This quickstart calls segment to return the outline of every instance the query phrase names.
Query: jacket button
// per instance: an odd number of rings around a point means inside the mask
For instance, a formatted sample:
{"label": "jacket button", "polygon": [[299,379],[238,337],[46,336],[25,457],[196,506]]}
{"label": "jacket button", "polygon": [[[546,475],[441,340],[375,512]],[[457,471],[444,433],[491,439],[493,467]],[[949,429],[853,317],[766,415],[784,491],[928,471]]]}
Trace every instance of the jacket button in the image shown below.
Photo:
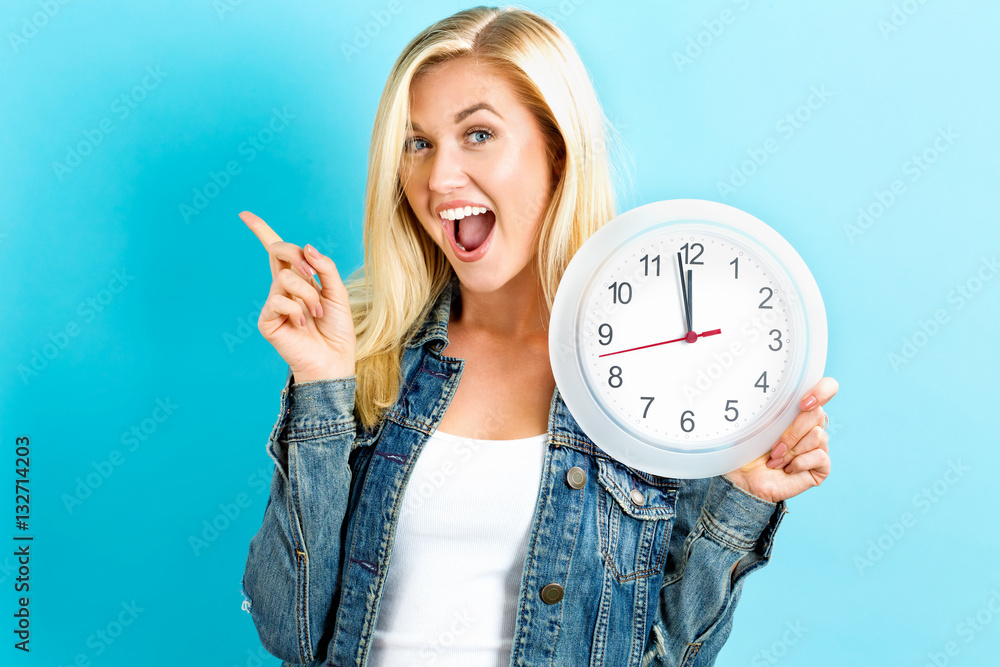
{"label": "jacket button", "polygon": [[637,489],[633,489],[630,495],[632,502],[636,505],[642,507],[645,503],[645,499],[644,495],[641,491]]}
{"label": "jacket button", "polygon": [[540,594],[542,601],[548,604],[556,604],[563,598],[564,590],[562,586],[556,583],[552,583],[547,585],[542,589]]}
{"label": "jacket button", "polygon": [[586,482],[586,474],[582,468],[574,466],[568,470],[566,478],[569,486],[574,489],[580,489],[584,487]]}

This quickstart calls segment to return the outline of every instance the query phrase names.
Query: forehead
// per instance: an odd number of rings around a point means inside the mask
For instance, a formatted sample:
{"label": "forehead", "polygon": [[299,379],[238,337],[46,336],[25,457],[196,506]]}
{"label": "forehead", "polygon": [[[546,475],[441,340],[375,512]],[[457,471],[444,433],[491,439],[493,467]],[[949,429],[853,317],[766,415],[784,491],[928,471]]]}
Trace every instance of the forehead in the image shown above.
{"label": "forehead", "polygon": [[512,110],[517,104],[509,82],[496,68],[469,57],[461,57],[436,65],[413,79],[410,88],[410,127],[420,131],[422,122],[428,126],[440,124],[447,126],[459,122],[479,108],[485,108],[505,118],[504,109]]}

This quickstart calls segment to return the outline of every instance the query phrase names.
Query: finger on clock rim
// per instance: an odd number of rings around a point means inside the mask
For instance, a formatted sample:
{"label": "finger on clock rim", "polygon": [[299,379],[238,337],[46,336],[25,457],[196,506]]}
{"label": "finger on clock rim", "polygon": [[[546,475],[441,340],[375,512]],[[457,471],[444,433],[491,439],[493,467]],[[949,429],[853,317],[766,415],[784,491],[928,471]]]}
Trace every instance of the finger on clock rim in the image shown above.
{"label": "finger on clock rim", "polygon": [[792,474],[807,471],[813,471],[820,474],[828,475],[831,469],[831,463],[828,452],[822,449],[814,449],[806,453],[796,457],[783,468],[784,472]]}
{"label": "finger on clock rim", "polygon": [[796,446],[797,443],[813,428],[820,425],[824,422],[825,412],[822,408],[817,408],[809,411],[800,412],[793,421],[791,425],[785,430],[771,449],[772,458],[782,444],[786,447],[781,453],[783,455]]}
{"label": "finger on clock rim", "polygon": [[770,458],[768,467],[778,468],[785,465],[796,457],[818,448],[823,450],[829,452],[829,436],[819,425],[815,426],[791,448],[787,450],[777,459]]}
{"label": "finger on clock rim", "polygon": [[[810,404],[809,408],[802,408],[805,412],[825,405],[839,391],[839,384],[833,377],[822,377],[801,400],[800,405]],[[815,399],[815,402],[810,401],[811,398]]]}

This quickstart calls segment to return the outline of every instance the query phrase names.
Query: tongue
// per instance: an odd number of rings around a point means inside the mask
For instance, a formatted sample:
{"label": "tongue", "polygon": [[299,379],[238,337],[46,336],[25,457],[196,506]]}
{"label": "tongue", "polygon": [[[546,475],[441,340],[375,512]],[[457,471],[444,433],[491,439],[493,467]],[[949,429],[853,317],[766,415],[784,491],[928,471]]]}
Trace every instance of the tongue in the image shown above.
{"label": "tongue", "polygon": [[462,246],[467,250],[472,250],[480,246],[487,238],[495,222],[495,216],[492,211],[486,211],[485,213],[465,216],[458,222],[457,239]]}

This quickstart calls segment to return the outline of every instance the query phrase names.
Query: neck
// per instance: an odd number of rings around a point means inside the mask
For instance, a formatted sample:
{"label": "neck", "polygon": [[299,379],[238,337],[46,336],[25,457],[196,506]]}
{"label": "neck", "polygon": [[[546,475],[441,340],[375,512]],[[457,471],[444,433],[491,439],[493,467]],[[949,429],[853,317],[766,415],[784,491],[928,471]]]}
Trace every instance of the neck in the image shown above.
{"label": "neck", "polygon": [[517,276],[499,289],[487,292],[477,291],[460,283],[461,307],[457,313],[453,311],[451,318],[452,326],[457,325],[466,331],[508,339],[520,339],[547,335],[549,317],[545,304],[540,282],[533,268],[529,266]]}

